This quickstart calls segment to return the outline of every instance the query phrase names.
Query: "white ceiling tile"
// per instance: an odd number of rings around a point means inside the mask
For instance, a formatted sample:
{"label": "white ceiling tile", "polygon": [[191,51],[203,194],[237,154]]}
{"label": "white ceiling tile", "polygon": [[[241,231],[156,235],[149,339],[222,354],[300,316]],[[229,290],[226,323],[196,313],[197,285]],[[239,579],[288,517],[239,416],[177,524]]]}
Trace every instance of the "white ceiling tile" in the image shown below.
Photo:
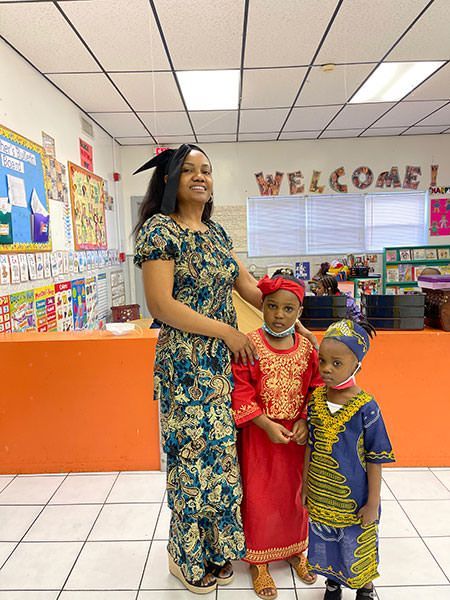
{"label": "white ceiling tile", "polygon": [[300,131],[296,132],[290,131],[283,131],[280,136],[280,140],[286,140],[309,139],[316,139],[322,131],[320,129],[315,131]]}
{"label": "white ceiling tile", "polygon": [[366,62],[376,62],[380,60],[424,7],[429,0],[377,0],[376,2],[356,0],[346,0],[341,7],[316,60],[316,64],[333,63]]}
{"label": "white ceiling tile", "polygon": [[324,138],[356,138],[361,133],[362,129],[348,129],[344,130],[327,130],[321,135],[321,139]]}
{"label": "white ceiling tile", "polygon": [[278,132],[280,129],[288,113],[288,109],[264,109],[259,110],[242,110],[240,114],[240,132],[249,133],[267,131]]}
{"label": "white ceiling tile", "polygon": [[329,127],[331,129],[340,129],[363,128],[370,126],[379,116],[385,112],[396,103],[378,103],[346,105]]}
{"label": "white ceiling tile", "polygon": [[128,137],[148,135],[148,132],[133,113],[92,113],[89,115],[114,137]]}
{"label": "white ceiling tile", "polygon": [[380,119],[376,122],[376,126],[383,127],[409,126],[414,124],[438,108],[444,105],[446,101],[418,101],[416,102],[401,102]]}
{"label": "white ceiling tile", "polygon": [[372,63],[361,65],[337,65],[333,71],[329,72],[325,72],[319,67],[313,67],[310,72],[300,95],[296,103],[297,106],[308,106],[328,104],[341,104],[347,102],[354,92],[376,65]]}
{"label": "white ceiling tile", "polygon": [[144,137],[125,137],[115,138],[117,142],[118,142],[122,145],[154,145],[154,141],[151,137],[147,136],[148,137],[142,136]]}
{"label": "white ceiling tile", "polygon": [[205,2],[201,0],[156,0],[155,4],[175,70],[227,69],[240,67],[240,63],[242,40],[244,2],[236,2],[236,0],[222,0],[218,2]]}
{"label": "white ceiling tile", "polygon": [[445,106],[433,114],[421,121],[419,125],[443,125],[450,126],[450,103]]}
{"label": "white ceiling tile", "polygon": [[374,127],[365,131],[365,132],[361,134],[361,137],[371,137],[390,136],[394,136],[398,135],[405,130],[405,127],[383,128],[378,128]]}
{"label": "white ceiling tile", "polygon": [[438,134],[445,131],[445,126],[425,126],[421,127],[417,126],[409,129],[405,131],[403,135],[423,135]]}
{"label": "white ceiling tile", "polygon": [[243,90],[241,108],[251,108],[290,107],[293,102],[308,69],[302,68],[270,69],[244,70],[243,79]]}
{"label": "white ceiling tile", "polygon": [[200,143],[204,143],[225,142],[236,142],[236,135],[230,134],[214,134],[212,135],[197,135],[198,141]]}
{"label": "white ceiling tile", "polygon": [[[414,60],[418,61],[435,60],[448,60],[450,56],[449,13],[449,4],[448,0],[436,0],[421,18],[405,36],[388,56],[386,60],[395,61]],[[393,4],[397,5],[397,1]]]}
{"label": "white ceiling tile", "polygon": [[96,72],[101,70],[61,15],[53,3],[49,2],[25,3],[0,4],[0,28],[2,36],[42,72],[72,72],[83,71]]}
{"label": "white ceiling tile", "polygon": [[169,144],[175,147],[179,146],[183,143],[191,143],[195,144],[195,138],[193,135],[187,136],[189,135],[166,136],[162,135],[160,136],[155,136],[157,140],[158,144]]}
{"label": "white ceiling tile", "polygon": [[172,73],[165,72],[161,73],[130,73],[110,74],[111,78],[121,91],[135,111],[167,111],[184,110],[181,98]]}
{"label": "white ceiling tile", "polygon": [[202,134],[236,134],[237,124],[237,119],[238,111],[193,111],[189,113],[196,133],[197,135]]}
{"label": "white ceiling tile", "polygon": [[172,135],[176,136],[185,135],[192,135],[192,130],[185,112],[138,112],[139,116],[149,129],[154,137],[159,139],[162,136],[168,136]]}
{"label": "white ceiling tile", "polygon": [[320,40],[337,4],[337,0],[304,0],[300,2],[296,0],[284,0],[278,3],[271,0],[258,0],[250,2],[249,9],[245,63],[245,68],[273,66],[297,66],[308,65],[312,59]]}
{"label": "white ceiling tile", "polygon": [[129,107],[104,74],[98,73],[72,73],[70,74],[58,74],[48,75],[48,78],[52,81],[87,112],[101,112],[130,111]]}
{"label": "white ceiling tile", "polygon": [[431,100],[450,99],[450,63],[449,63],[438,71],[406,97],[406,100]]}
{"label": "white ceiling tile", "polygon": [[339,104],[332,106],[306,107],[294,108],[287,122],[285,129],[291,131],[299,131],[323,129],[330,121],[340,108]]}
{"label": "white ceiling tile", "polygon": [[241,141],[273,141],[277,139],[279,133],[273,132],[269,132],[265,133],[262,132],[258,133],[240,133],[238,140]]}
{"label": "white ceiling tile", "polygon": [[90,0],[89,2],[69,1],[61,4],[61,8],[65,12],[89,46],[106,71],[121,70],[125,71],[140,70],[151,70],[170,69],[169,63],[148,0]]}

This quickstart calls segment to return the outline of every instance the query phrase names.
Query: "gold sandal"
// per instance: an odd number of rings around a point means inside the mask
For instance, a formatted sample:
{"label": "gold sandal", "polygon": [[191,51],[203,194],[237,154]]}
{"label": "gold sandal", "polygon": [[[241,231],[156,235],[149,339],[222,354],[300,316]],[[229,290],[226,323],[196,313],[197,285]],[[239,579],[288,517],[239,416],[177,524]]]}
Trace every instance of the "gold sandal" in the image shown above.
{"label": "gold sandal", "polygon": [[[275,600],[278,595],[277,589],[274,581],[268,570],[268,564],[251,564],[250,567],[252,577],[253,587],[255,592],[258,597],[264,600]],[[276,591],[271,595],[263,595],[262,591],[270,588]]]}
{"label": "gold sandal", "polygon": [[[290,558],[286,560],[294,569],[298,577],[301,581],[307,585],[313,585],[317,580],[317,575],[310,572],[307,566],[307,560],[305,554],[301,554]],[[309,575],[313,579],[306,579]]]}

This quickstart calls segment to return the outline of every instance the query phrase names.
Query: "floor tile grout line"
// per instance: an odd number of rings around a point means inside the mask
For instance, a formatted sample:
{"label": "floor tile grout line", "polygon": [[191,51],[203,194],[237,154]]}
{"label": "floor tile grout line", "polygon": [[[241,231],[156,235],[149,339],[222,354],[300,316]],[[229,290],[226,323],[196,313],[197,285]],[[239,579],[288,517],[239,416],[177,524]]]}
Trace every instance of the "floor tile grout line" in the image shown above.
{"label": "floor tile grout line", "polygon": [[447,491],[450,491],[450,488],[445,484],[444,484],[433,470],[431,470],[432,473],[436,479]]}
{"label": "floor tile grout line", "polygon": [[67,474],[62,480],[54,491],[50,496],[47,501],[44,505],[40,504],[35,506],[42,506],[42,508],[33,520],[13,549],[7,557],[5,561],[0,565],[0,572],[12,555],[23,541],[24,538],[36,522],[45,509],[49,504],[49,503],[54,496],[66,480],[67,478]]}
{"label": "floor tile grout line", "polygon": [[443,567],[442,567],[440,563],[427,543],[425,538],[421,537],[422,541],[439,567],[444,576],[450,585],[450,578],[447,574]]}
{"label": "floor tile grout line", "polygon": [[153,545],[154,537],[158,524],[164,502],[162,499],[160,506],[158,514],[153,531],[152,537],[151,538],[150,543],[144,563],[142,573],[139,581],[136,595],[135,600],[137,600],[140,592],[141,586],[147,566],[149,558],[150,553]]}
{"label": "floor tile grout line", "polygon": [[398,501],[398,503],[402,511],[405,515],[408,520],[411,524],[414,529],[418,534],[422,542],[428,550],[440,570],[450,584],[450,580],[441,565],[432,552],[426,543],[424,539],[415,525],[402,505],[400,501]]}
{"label": "floor tile grout line", "polygon": [[11,480],[5,485],[5,487],[0,490],[0,494],[4,492],[3,491],[7,489],[9,485],[11,485],[14,480],[18,477],[17,474],[13,476],[11,476]]}
{"label": "floor tile grout line", "polygon": [[85,539],[82,543],[81,547],[69,571],[57,596],[56,600],[59,600],[64,588],[67,583],[82,552],[86,545],[88,539],[100,515],[101,514],[109,496],[111,493],[119,477],[120,471],[116,476],[104,501]]}

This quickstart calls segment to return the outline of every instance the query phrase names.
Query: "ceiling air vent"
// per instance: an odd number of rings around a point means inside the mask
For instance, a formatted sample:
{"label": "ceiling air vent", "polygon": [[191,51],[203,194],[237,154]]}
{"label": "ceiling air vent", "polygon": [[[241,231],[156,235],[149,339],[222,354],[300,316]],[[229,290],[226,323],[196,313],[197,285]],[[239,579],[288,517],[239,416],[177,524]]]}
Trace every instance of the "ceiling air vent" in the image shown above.
{"label": "ceiling air vent", "polygon": [[81,124],[81,128],[83,132],[92,138],[94,138],[94,132],[93,125],[82,116],[80,115]]}

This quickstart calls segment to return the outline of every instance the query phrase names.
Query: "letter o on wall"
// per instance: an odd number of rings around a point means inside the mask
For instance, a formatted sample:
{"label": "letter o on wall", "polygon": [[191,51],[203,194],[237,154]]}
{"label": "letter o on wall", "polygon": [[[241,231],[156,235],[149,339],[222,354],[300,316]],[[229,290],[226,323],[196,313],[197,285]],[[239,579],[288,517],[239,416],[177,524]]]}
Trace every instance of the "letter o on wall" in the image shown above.
{"label": "letter o on wall", "polygon": [[355,187],[362,190],[365,189],[371,185],[373,181],[373,173],[370,168],[365,166],[361,166],[356,169],[355,170],[352,175],[352,182]]}

